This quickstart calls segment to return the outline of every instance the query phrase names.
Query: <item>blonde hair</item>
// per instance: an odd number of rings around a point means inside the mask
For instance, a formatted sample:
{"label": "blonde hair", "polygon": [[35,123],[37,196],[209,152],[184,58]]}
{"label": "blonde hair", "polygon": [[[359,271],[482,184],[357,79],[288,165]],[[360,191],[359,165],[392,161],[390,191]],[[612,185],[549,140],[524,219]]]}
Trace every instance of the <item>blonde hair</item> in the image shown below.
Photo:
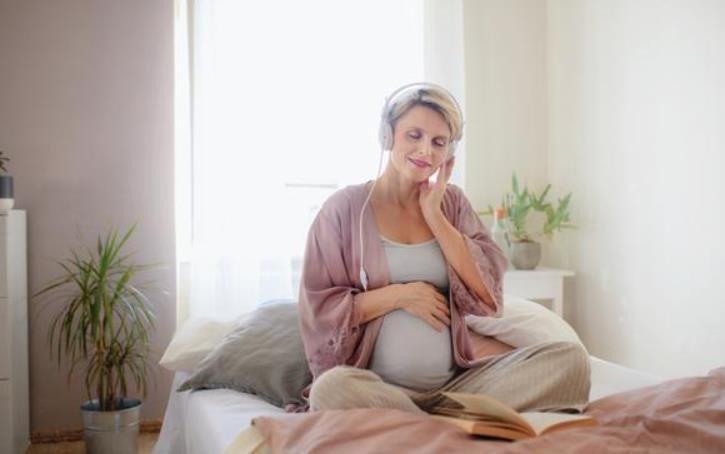
{"label": "blonde hair", "polygon": [[420,83],[402,87],[394,93],[386,104],[383,120],[390,125],[391,130],[395,129],[396,122],[412,108],[419,105],[431,108],[442,115],[449,127],[451,135],[450,141],[456,143],[462,138],[463,122],[462,113],[458,104],[453,95],[442,87],[428,83]]}

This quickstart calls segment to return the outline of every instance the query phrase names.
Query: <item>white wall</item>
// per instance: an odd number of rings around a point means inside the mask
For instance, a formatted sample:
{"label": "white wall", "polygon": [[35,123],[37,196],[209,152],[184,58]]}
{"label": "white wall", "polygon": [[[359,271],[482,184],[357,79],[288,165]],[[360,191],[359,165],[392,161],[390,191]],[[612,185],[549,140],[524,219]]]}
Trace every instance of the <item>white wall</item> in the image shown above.
{"label": "white wall", "polygon": [[553,0],[549,1],[548,30],[549,93],[549,178],[555,186],[574,191],[574,219],[580,227],[568,240],[563,256],[577,272],[574,302],[577,306],[576,326],[593,354],[666,376],[697,374],[725,363],[725,294],[721,289],[725,271],[725,242],[722,238],[725,214],[725,3],[718,1],[640,1]]}
{"label": "white wall", "polygon": [[[28,212],[29,286],[33,292],[61,271],[53,261],[68,257],[70,248],[91,242],[111,225],[125,227],[137,221],[139,226],[129,248],[140,263],[158,263],[169,267],[155,275],[159,286],[170,293],[152,295],[158,317],[157,328],[152,338],[153,349],[149,396],[142,411],[142,419],[161,418],[170,386],[170,375],[153,365],[169,341],[175,322],[173,151],[173,1],[125,0],[121,2],[76,0],[58,1],[0,1],[0,146],[12,159],[8,168],[15,179],[16,206]],[[81,428],[79,405],[85,398],[80,375],[67,384],[65,369],[60,371],[50,359],[46,339],[52,309],[44,310],[34,302],[30,307],[31,430],[36,431]]]}
{"label": "white wall", "polygon": [[[463,0],[424,0],[424,80],[442,85],[448,89],[455,97],[464,113],[466,109],[464,61],[463,6]],[[466,151],[466,139],[465,135],[457,147],[455,164],[449,181],[461,187],[465,187]]]}
{"label": "white wall", "polygon": [[466,167],[465,188],[475,208],[485,209],[488,204],[496,206],[510,183],[511,174],[515,169],[519,178],[535,187],[543,187],[546,181],[547,146],[546,4],[537,0],[464,0],[464,31],[466,94],[465,106]]}
{"label": "white wall", "polygon": [[666,377],[703,373],[725,362],[725,295],[720,288],[725,274],[725,242],[721,239],[725,218],[725,3],[717,1],[548,0],[487,1],[465,1],[465,23],[468,160],[466,190],[478,208],[494,202],[508,189],[508,177],[513,168],[536,188],[550,181],[557,196],[573,190],[573,220],[579,229],[562,234],[546,251],[545,263],[574,269],[577,274],[567,287],[567,319],[575,326],[592,354]]}

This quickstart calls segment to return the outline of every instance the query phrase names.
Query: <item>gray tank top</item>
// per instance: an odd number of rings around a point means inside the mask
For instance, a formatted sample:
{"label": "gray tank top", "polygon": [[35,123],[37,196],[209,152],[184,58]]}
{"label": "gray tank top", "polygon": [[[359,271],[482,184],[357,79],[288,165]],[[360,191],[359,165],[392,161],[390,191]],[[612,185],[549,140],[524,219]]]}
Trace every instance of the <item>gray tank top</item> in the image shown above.
{"label": "gray tank top", "polygon": [[[400,308],[385,315],[368,368],[379,375],[385,382],[420,391],[426,391],[441,387],[453,376],[455,369],[453,358],[450,328],[446,327],[439,333],[424,321]],[[391,283],[405,283],[413,281],[426,281],[439,288],[447,296],[449,283],[446,263],[438,242],[434,239],[426,242],[409,245],[395,242],[381,236],[381,240],[390,273]]]}

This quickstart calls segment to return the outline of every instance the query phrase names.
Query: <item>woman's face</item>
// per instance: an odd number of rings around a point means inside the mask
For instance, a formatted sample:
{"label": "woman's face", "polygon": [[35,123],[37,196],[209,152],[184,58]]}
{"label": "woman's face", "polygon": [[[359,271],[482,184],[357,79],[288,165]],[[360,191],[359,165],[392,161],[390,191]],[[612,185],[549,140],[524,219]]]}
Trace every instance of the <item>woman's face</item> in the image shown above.
{"label": "woman's face", "polygon": [[443,116],[432,108],[420,105],[416,105],[399,118],[394,130],[394,141],[391,156],[391,163],[402,177],[414,183],[426,182],[446,158],[451,132]]}

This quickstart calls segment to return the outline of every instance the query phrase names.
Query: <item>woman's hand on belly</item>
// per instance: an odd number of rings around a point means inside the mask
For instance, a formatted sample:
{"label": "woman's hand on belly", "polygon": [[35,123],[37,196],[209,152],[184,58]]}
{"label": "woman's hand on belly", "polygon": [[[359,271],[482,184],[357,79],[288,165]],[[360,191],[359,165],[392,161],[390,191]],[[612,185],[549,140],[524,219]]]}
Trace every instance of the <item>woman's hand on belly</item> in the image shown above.
{"label": "woman's hand on belly", "polygon": [[446,326],[450,326],[450,313],[446,297],[434,286],[426,282],[419,281],[398,285],[396,298],[398,307],[419,318],[427,323],[439,332],[443,330]]}

